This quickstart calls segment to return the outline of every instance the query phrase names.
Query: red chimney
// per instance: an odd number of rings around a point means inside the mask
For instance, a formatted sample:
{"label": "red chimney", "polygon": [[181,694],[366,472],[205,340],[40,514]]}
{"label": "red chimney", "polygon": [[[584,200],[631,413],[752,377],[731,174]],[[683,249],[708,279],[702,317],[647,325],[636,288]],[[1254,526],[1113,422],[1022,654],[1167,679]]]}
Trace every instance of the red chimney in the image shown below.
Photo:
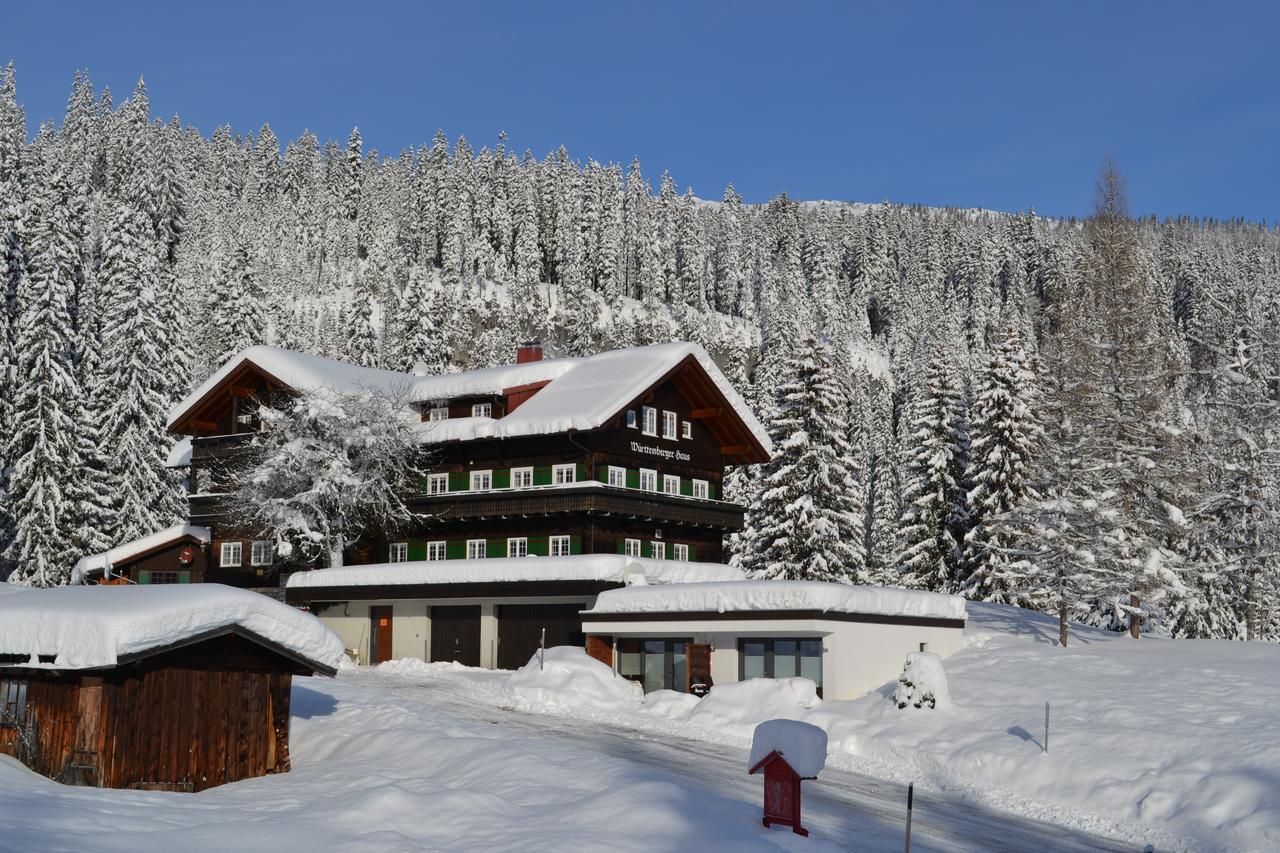
{"label": "red chimney", "polygon": [[517,364],[539,361],[543,359],[543,349],[540,341],[528,341],[523,343],[517,348],[516,359]]}

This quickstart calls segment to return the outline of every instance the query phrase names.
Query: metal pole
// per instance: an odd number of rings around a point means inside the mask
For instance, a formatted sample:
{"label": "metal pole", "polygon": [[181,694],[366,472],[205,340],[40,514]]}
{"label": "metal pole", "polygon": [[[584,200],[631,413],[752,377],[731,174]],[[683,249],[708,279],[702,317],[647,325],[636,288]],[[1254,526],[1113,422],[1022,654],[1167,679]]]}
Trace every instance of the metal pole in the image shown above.
{"label": "metal pole", "polygon": [[910,853],[911,840],[911,831],[913,804],[913,792],[914,784],[912,781],[908,787],[907,813],[904,849],[904,853]]}
{"label": "metal pole", "polygon": [[540,652],[539,657],[540,667],[540,671],[542,671],[544,667],[545,653],[545,627],[541,628],[540,645]]}
{"label": "metal pole", "polygon": [[1049,750],[1049,733],[1050,711],[1050,702],[1045,702],[1045,725],[1044,748],[1044,752],[1047,754]]}

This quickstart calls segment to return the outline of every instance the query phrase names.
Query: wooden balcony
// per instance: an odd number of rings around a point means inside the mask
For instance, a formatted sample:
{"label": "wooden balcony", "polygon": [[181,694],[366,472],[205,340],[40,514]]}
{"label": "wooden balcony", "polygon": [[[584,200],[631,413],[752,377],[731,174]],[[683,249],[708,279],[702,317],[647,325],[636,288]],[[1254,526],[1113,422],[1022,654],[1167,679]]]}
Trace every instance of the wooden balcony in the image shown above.
{"label": "wooden balcony", "polygon": [[525,490],[516,489],[475,492],[453,492],[437,495],[416,495],[408,501],[414,512],[432,515],[442,521],[477,521],[579,515],[649,523],[685,525],[725,531],[736,531],[742,529],[745,507],[732,503],[615,487],[593,482],[581,482],[560,487],[541,487]]}

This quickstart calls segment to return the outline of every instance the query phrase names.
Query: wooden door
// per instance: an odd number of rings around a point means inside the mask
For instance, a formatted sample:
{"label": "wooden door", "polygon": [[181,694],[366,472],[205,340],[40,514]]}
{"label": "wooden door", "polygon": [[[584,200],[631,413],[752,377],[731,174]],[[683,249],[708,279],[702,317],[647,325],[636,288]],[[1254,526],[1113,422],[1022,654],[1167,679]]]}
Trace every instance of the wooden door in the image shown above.
{"label": "wooden door", "polygon": [[700,696],[706,695],[713,684],[711,674],[711,646],[707,644],[688,643],[685,648],[687,666],[686,670],[687,676],[684,691]]}
{"label": "wooden door", "polygon": [[584,646],[580,613],[585,604],[571,603],[565,604],[498,605],[498,643],[497,666],[501,669],[517,669],[525,665],[539,648],[542,632],[546,631],[546,647],[567,645]]}
{"label": "wooden door", "polygon": [[479,605],[448,605],[430,607],[431,631],[430,658],[432,662],[456,661],[469,666],[480,666],[480,615],[481,609]]}
{"label": "wooden door", "polygon": [[376,664],[392,659],[392,620],[393,610],[392,606],[372,606],[370,610],[371,629],[370,634],[370,664]]}

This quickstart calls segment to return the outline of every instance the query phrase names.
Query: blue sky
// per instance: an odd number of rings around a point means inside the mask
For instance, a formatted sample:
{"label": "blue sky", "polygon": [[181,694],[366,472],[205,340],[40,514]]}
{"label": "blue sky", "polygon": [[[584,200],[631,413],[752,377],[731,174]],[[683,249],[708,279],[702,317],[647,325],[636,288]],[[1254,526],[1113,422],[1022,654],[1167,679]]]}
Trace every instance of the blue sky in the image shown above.
{"label": "blue sky", "polygon": [[716,199],[731,180],[748,201],[760,202],[786,190],[795,197],[987,207],[1065,215],[1087,213],[1097,166],[1110,153],[1129,179],[1134,213],[1280,220],[1280,4],[1213,2],[664,3],[556,2],[417,3],[209,3],[9,3],[0,37],[0,61],[13,60],[32,133],[41,119],[60,119],[75,68],[85,68],[120,99],[145,75],[155,112],[193,124],[205,133],[226,122],[242,133],[268,122],[283,140],[306,129],[341,140],[358,124],[366,143],[386,153],[429,141],[436,128],[467,136],[477,150],[505,130],[513,147],[540,155],[563,143],[575,158],[627,163],[637,155],[652,180],[668,168],[680,186]]}

